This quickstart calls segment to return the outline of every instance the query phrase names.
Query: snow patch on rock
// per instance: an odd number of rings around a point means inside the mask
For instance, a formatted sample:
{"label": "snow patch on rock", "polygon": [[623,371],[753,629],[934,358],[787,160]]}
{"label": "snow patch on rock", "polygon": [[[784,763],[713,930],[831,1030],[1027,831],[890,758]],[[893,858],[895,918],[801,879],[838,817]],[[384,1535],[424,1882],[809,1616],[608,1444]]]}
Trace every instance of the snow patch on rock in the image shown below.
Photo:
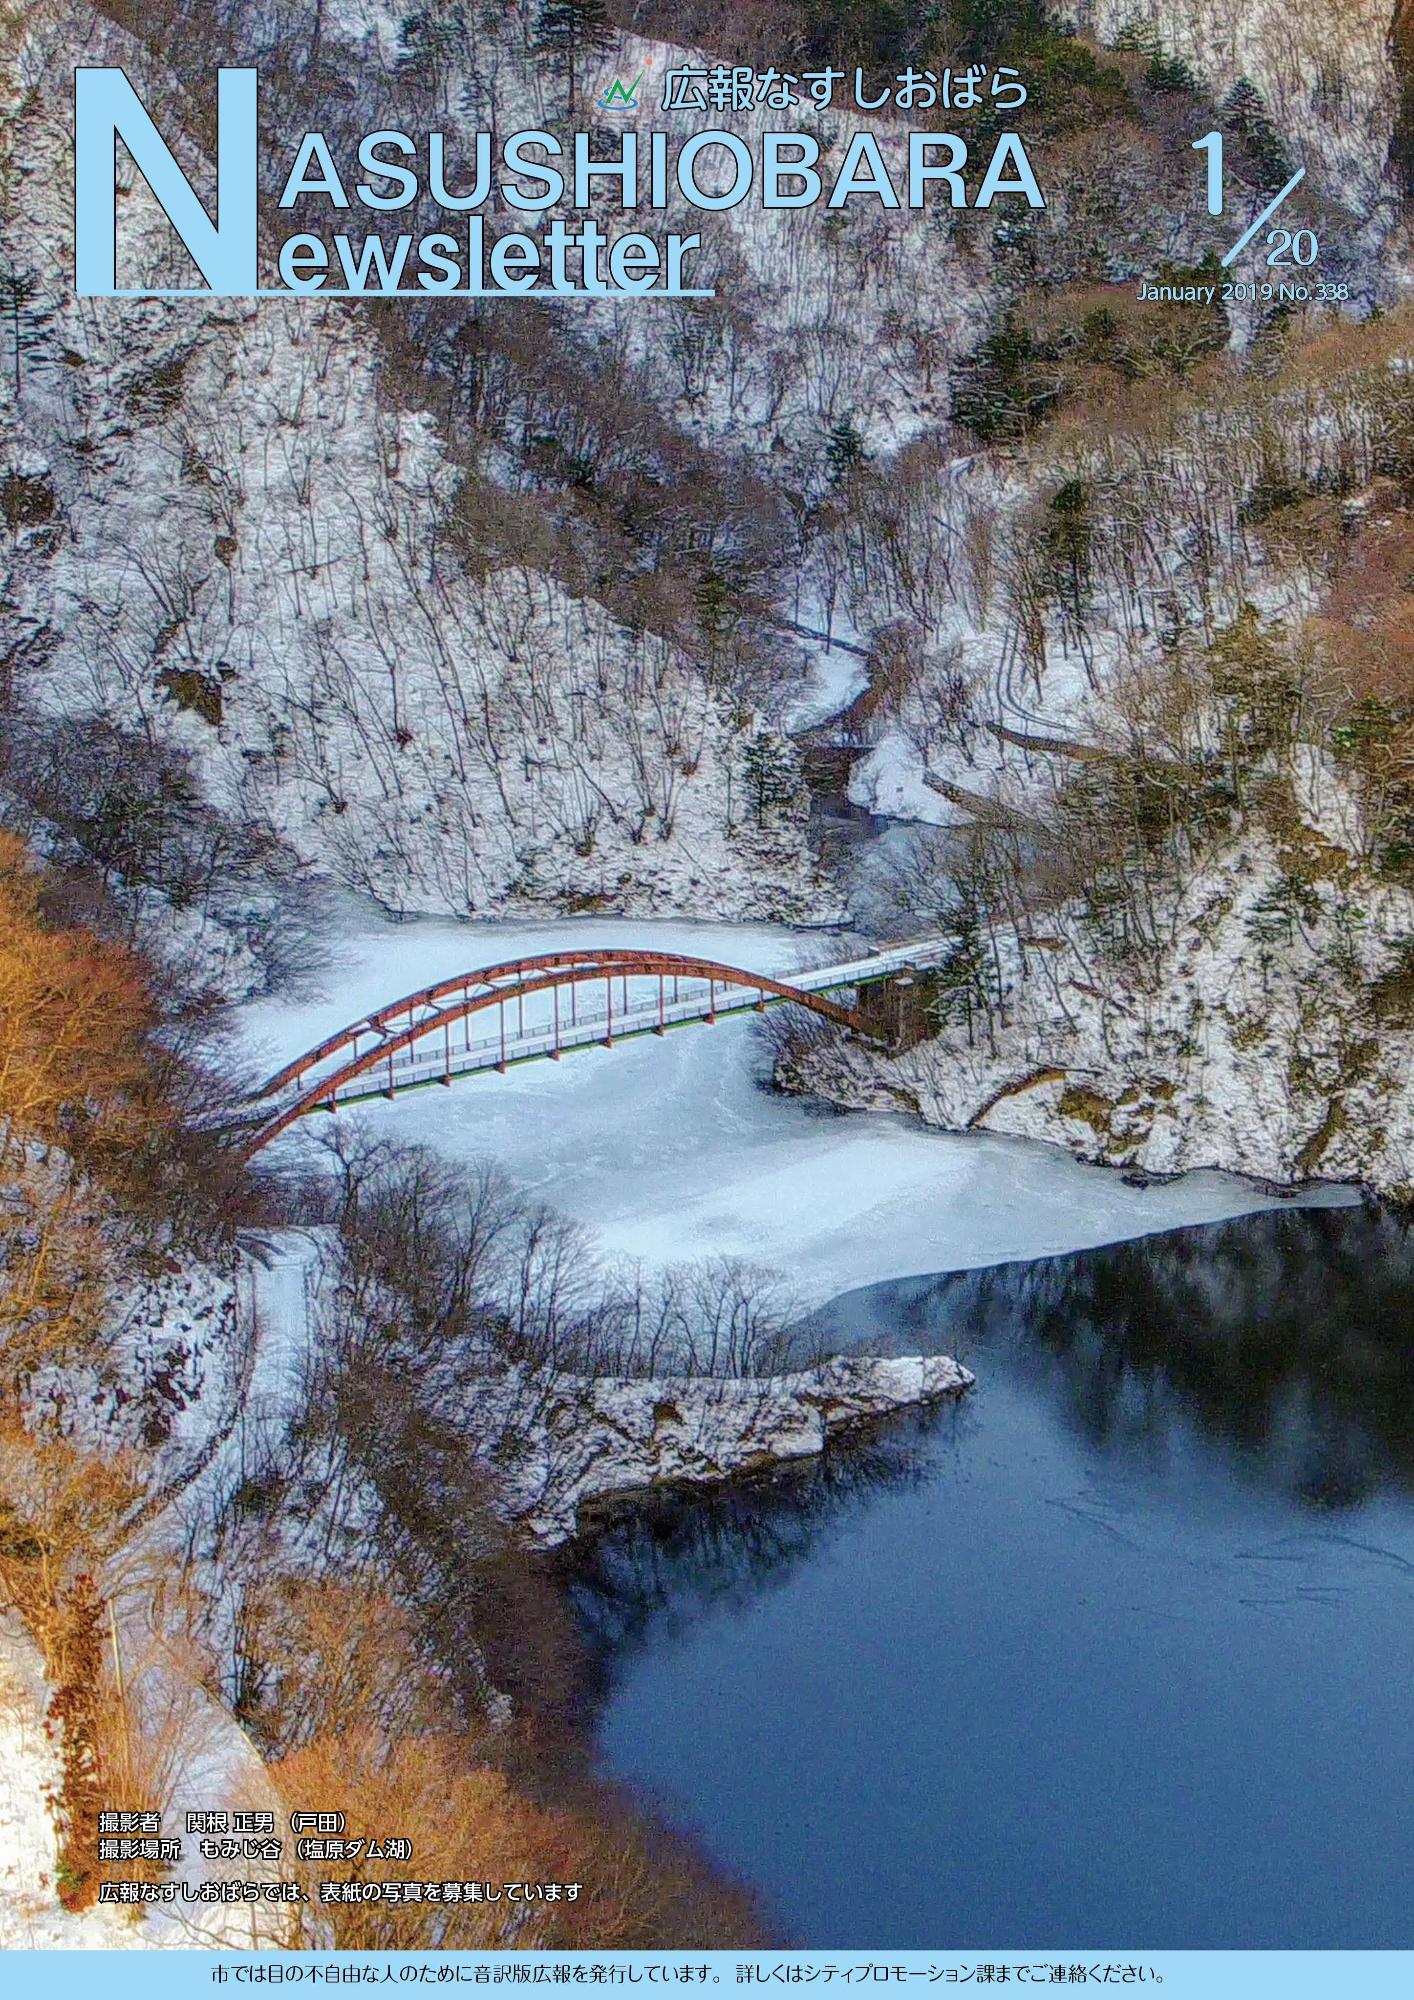
{"label": "snow patch on rock", "polygon": [[[758,1380],[668,1376],[647,1380],[564,1378],[541,1420],[523,1439],[523,1457],[504,1477],[497,1506],[535,1546],[550,1547],[572,1538],[600,1508],[672,1487],[697,1487],[764,1473],[823,1452],[832,1441],[856,1426],[960,1394],[973,1384],[973,1375],[947,1356],[903,1358],[837,1357],[816,1367]],[[489,1395],[493,1409],[499,1392],[517,1398],[519,1384]]]}

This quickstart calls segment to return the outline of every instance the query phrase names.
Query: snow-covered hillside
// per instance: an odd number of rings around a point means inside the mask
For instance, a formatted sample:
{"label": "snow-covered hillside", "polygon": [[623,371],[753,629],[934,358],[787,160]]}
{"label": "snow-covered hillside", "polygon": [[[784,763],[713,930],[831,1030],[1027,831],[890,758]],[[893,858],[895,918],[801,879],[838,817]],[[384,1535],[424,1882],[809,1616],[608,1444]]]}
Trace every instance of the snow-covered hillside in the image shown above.
{"label": "snow-covered hillside", "polygon": [[[577,303],[538,323],[502,300],[489,358],[467,375],[458,357],[465,322],[428,329],[421,363],[472,430],[453,443],[388,356],[372,314],[329,300],[76,302],[54,278],[70,266],[68,98],[73,61],[122,60],[174,107],[165,73],[101,16],[44,0],[10,72],[12,178],[4,209],[8,254],[30,290],[14,314],[13,395],[0,415],[8,539],[4,626],[19,694],[55,714],[96,715],[190,755],[213,801],[239,823],[270,830],[307,862],[405,912],[563,907],[736,917],[820,917],[839,908],[807,850],[799,769],[778,734],[782,683],[809,674],[810,644],[779,624],[843,621],[865,635],[903,617],[934,621],[967,520],[927,523],[958,357],[975,346],[1021,275],[1008,218],[889,210],[858,196],[842,209],[669,211],[659,223],[699,228],[714,301]],[[1252,4],[1232,33],[1152,9],[1152,29],[1187,51],[1215,90],[1250,71],[1327,197],[1379,224],[1394,84],[1372,4],[1331,41],[1313,112],[1303,62],[1321,16]],[[662,484],[674,442],[752,461],[776,514],[748,553],[694,555],[691,573],[651,579],[678,607],[656,622],[623,612],[610,573],[625,551],[602,538],[611,506],[573,497],[594,487],[597,454],[640,467],[613,505],[626,519]],[[442,63],[431,98],[455,150],[476,127],[552,119],[557,86],[534,52],[529,13],[513,9]],[[322,56],[341,128],[374,123],[414,87],[398,10],[362,5],[325,11]],[[1132,189],[1114,275],[1163,255],[1196,258],[1212,231],[1194,203],[1174,204],[1173,164],[1132,121],[1109,131],[1110,177]],[[128,274],[183,279],[172,234],[132,169],[122,198]],[[622,69],[651,78],[633,118],[684,135],[701,114],[661,111],[658,79],[689,52],[624,36],[600,56],[601,83]],[[753,607],[730,672],[711,660],[682,603],[739,590]],[[832,109],[723,113],[749,144],[786,117],[817,125],[828,150],[862,121],[843,90]],[[1087,154],[1056,168],[1045,255],[1079,225]],[[828,450],[860,451],[879,473],[878,499],[833,486]],[[562,357],[586,392],[621,400],[577,415],[547,393]],[[896,169],[908,118],[870,121]],[[651,407],[657,443],[613,437]],[[1107,5],[1089,24],[1109,39],[1127,24]],[[189,137],[181,157],[198,180],[205,170]],[[711,478],[738,479],[731,457],[711,462]],[[718,533],[685,526],[684,550]]]}
{"label": "snow-covered hillside", "polygon": [[1332,842],[1329,863],[1299,918],[1283,916],[1284,860],[1269,840],[1255,835],[1210,858],[1166,915],[1173,941],[1141,977],[1125,978],[1069,935],[1007,940],[1008,1017],[992,1036],[955,1027],[890,1060],[841,1046],[811,1050],[787,1067],[789,1078],[860,1109],[911,1107],[928,1123],[945,1129],[1002,1133],[1060,1143],[1082,1159],[1165,1175],[1216,1166],[1283,1186],[1318,1180],[1359,1182],[1404,1202],[1414,1198],[1414,1042],[1401,982],[1414,916],[1410,894],[1361,881],[1349,853]]}
{"label": "snow-covered hillside", "polygon": [[[165,973],[133,1048],[209,1047],[209,990],[247,999],[242,1050],[268,1068],[397,993],[507,954],[642,939],[784,972],[808,959],[858,887],[815,849],[805,770],[851,771],[853,803],[907,823],[875,843],[868,926],[954,939],[896,999],[921,1035],[892,1052],[773,1016],[407,1094],[283,1139],[268,1180],[221,1155],[221,1081],[183,1076],[157,1133],[211,1146],[170,1186],[115,1179],[109,1216],[154,1201],[82,1336],[15,1375],[27,1451],[116,1477],[103,1539],[84,1543],[86,1665],[67,1661],[35,1609],[0,1616],[0,1945],[247,1941],[248,1913],[200,1929],[57,1902],[75,1828],[73,1756],[114,1754],[66,1721],[69,1684],[121,1711],[127,1747],[162,1743],[164,1811],[277,1795],[263,1757],[347,1724],[328,1694],[352,1642],[412,1614],[469,1719],[505,1717],[484,1569],[566,1540],[626,1495],[746,1475],[823,1450],[840,1430],[969,1386],[952,1361],[818,1360],[797,1350],[805,1309],[869,1279],[1033,1256],[1268,1205],[1297,1183],[1318,1203],[1414,1194],[1414,346],[1393,155],[1402,111],[1384,0],[1084,0],[1037,32],[1052,73],[1031,104],[1046,212],[671,207],[645,227],[701,231],[700,300],[73,299],[72,68],[120,62],[149,95],[196,185],[213,192],[204,91],[218,62],[260,60],[281,119],[327,123],[339,144],[394,117],[450,135],[586,122],[610,78],[648,72],[642,105],[603,114],[684,137],[703,115],[660,110],[660,78],[694,52],[627,33],[608,38],[569,104],[526,5],[441,8],[437,47],[396,0],[321,0],[306,50],[303,0],[224,10],[36,0],[0,86],[0,817],[52,861],[11,957],[73,924],[76,954],[128,916]],[[1234,219],[1206,214],[1192,142],[1245,77],[1307,183],[1288,212],[1318,225],[1341,299],[1290,315],[1256,299],[1147,310],[1136,277],[1214,275]],[[830,165],[866,124],[898,175],[913,118],[856,111],[847,84],[832,107],[721,113],[753,149],[768,128],[808,123]],[[124,278],[179,285],[190,277],[141,175],[120,164]],[[765,1084],[784,1084],[877,1116],[823,1119]],[[182,1234],[171,1218],[204,1175],[219,1194]],[[338,885],[316,934],[302,892],[319,877]],[[77,1179],[61,1114],[46,1173]],[[761,1265],[800,1282],[781,1304]]]}
{"label": "snow-covered hillside", "polygon": [[[627,627],[526,560],[471,506],[427,416],[389,403],[367,323],[334,302],[77,302],[51,280],[71,265],[65,101],[74,57],[135,60],[127,39],[70,14],[62,37],[31,32],[11,137],[18,183],[7,226],[11,258],[50,281],[25,315],[0,445],[9,480],[6,636],[31,701],[64,714],[96,714],[189,751],[216,802],[234,817],[272,828],[310,862],[395,907],[469,913],[512,902],[798,916],[830,908],[803,844],[803,795],[753,801],[752,765],[776,739],[757,712],[719,694],[673,642]],[[135,174],[124,228],[150,247],[150,269],[171,260],[165,223]]]}
{"label": "snow-covered hillside", "polygon": [[1323,176],[1333,197],[1362,218],[1388,200],[1384,177],[1396,113],[1397,91],[1388,42],[1395,0],[1241,0],[1236,6],[1221,0],[1075,0],[1075,19],[1107,44],[1145,30],[1170,54],[1183,58],[1218,95],[1225,95],[1244,76],[1258,87],[1298,162]]}

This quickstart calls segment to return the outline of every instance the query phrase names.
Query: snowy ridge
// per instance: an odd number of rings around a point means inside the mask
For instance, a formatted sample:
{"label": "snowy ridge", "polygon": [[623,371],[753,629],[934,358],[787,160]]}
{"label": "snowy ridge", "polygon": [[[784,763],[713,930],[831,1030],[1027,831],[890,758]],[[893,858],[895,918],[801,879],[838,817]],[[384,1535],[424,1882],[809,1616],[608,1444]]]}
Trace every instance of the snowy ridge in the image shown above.
{"label": "snowy ridge", "polygon": [[[837,1357],[788,1373],[746,1377],[668,1372],[647,1377],[585,1376],[550,1366],[510,1365],[495,1348],[447,1354],[439,1366],[461,1430],[484,1469],[493,1512],[531,1546],[554,1547],[590,1525],[595,1509],[666,1487],[701,1485],[760,1474],[819,1452],[854,1426],[963,1392],[975,1378],[949,1357]],[[275,1269],[301,1269],[302,1300],[274,1333],[274,1352],[260,1367],[297,1374],[303,1357],[330,1350],[348,1282],[336,1244],[318,1234],[281,1253]],[[313,1522],[286,1549],[322,1547],[328,1561],[328,1540]],[[279,1421],[277,1402],[270,1402],[262,1421]],[[340,1533],[358,1533],[357,1508]]]}

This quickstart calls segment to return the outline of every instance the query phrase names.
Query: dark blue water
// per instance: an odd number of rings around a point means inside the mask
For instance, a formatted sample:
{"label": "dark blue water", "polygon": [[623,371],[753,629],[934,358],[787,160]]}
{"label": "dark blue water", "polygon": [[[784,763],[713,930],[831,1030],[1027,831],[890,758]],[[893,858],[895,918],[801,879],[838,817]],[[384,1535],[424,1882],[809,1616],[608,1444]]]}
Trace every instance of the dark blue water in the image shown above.
{"label": "dark blue water", "polygon": [[971,1398],[806,1476],[623,1524],[600,1545],[580,1602],[605,1655],[602,1760],[761,1892],[783,1938],[816,1946],[1392,1947],[1414,1942],[1414,1240],[1391,1218],[1348,1210],[1277,1213],[1033,1265],[872,1288],[837,1301],[823,1317],[842,1345],[959,1352],[980,1378]]}

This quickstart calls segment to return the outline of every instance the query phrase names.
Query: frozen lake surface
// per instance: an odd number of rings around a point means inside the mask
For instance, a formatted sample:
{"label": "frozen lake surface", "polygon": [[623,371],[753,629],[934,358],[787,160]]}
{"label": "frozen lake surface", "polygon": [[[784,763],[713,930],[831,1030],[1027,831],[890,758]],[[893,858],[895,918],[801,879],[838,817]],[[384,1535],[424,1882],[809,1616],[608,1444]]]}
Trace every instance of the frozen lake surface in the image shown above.
{"label": "frozen lake surface", "polygon": [[[1407,1944],[1406,1638],[1414,1561],[1404,1332],[1414,1264],[1402,1226],[1350,1212],[1352,1191],[1323,1191],[1304,1210],[1215,1172],[1141,1189],[1042,1145],[931,1133],[902,1117],[832,1115],[761,1089],[770,1058],[750,1017],[436,1086],[339,1114],[461,1159],[486,1158],[595,1231],[606,1253],[662,1263],[726,1251],[780,1269],[844,1348],[958,1352],[979,1378],[963,1406],[899,1424],[872,1454],[835,1454],[811,1472],[623,1523],[588,1562],[577,1596],[600,1661],[588,1714],[606,1764],[763,1892],[770,1919],[788,1938],[840,1946],[1123,1942],[1194,1945]],[[244,1032],[267,1069],[398,994],[479,965],[574,944],[654,944],[771,972],[843,957],[848,939],[764,928],[613,922],[388,925],[354,909],[317,996],[248,1009]],[[316,1119],[277,1143],[305,1146]]]}
{"label": "frozen lake surface", "polygon": [[[606,1253],[659,1264],[729,1253],[780,1270],[811,1304],[867,1282],[1054,1254],[1274,1206],[1272,1197],[1233,1177],[1205,1172],[1145,1188],[1128,1185],[1115,1172],[1081,1166],[1058,1149],[993,1137],[940,1135],[903,1116],[841,1116],[762,1089],[770,1058],[750,1017],[640,1040],[424,1089],[338,1115],[463,1158],[492,1158],[520,1184],[595,1230]],[[779,973],[846,957],[852,940],[840,934],[767,927],[593,919],[516,924],[390,923],[353,904],[340,930],[337,955],[312,979],[308,997],[250,1006],[242,1023],[252,1060],[266,1072],[371,1008],[440,978],[499,960],[591,943],[702,953],[749,970]],[[1349,1190],[1317,1191],[1318,1206],[1354,1201]],[[298,1130],[281,1147],[304,1143]]]}

